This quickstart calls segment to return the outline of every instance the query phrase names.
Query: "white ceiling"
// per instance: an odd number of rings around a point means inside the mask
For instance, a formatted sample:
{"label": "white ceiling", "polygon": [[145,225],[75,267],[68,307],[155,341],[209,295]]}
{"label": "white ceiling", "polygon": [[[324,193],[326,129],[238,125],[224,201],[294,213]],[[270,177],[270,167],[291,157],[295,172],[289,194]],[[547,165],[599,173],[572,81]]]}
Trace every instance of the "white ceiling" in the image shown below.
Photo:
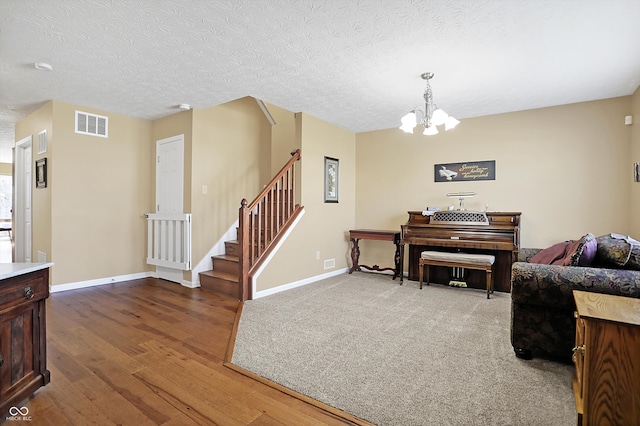
{"label": "white ceiling", "polygon": [[[0,5],[0,148],[13,146],[15,123],[48,101],[53,99],[151,120],[175,113],[180,102],[201,109],[249,95],[295,112],[302,111],[355,132],[397,127],[401,116],[422,102],[424,83],[419,74],[429,70],[436,74],[431,82],[435,103],[459,119],[633,94],[640,83],[640,0],[136,0],[1,0]],[[37,71],[34,62],[48,62],[54,71]]]}

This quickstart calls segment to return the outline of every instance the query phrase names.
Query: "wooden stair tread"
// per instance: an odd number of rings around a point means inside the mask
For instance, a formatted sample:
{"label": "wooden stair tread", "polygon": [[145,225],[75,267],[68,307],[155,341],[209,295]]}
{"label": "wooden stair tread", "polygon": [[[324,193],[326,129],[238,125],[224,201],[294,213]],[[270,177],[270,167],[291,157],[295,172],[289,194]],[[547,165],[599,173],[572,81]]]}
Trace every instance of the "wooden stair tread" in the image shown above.
{"label": "wooden stair tread", "polygon": [[206,271],[200,272],[200,275],[203,275],[209,277],[221,279],[237,283],[239,281],[239,277],[238,274],[234,274],[217,271],[213,270],[208,270],[210,271]]}
{"label": "wooden stair tread", "polygon": [[230,261],[233,262],[239,262],[239,257],[237,256],[225,254],[220,254],[222,255],[216,255],[212,256],[212,258]]}

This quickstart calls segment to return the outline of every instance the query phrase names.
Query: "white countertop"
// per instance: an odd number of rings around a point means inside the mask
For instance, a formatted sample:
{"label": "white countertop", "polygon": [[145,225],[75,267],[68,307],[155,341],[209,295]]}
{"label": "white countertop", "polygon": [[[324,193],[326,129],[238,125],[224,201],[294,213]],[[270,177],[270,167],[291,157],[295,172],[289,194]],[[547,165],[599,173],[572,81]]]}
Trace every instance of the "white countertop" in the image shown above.
{"label": "white countertop", "polygon": [[47,268],[53,266],[55,263],[47,262],[19,262],[17,263],[0,263],[0,280],[10,278],[32,272]]}

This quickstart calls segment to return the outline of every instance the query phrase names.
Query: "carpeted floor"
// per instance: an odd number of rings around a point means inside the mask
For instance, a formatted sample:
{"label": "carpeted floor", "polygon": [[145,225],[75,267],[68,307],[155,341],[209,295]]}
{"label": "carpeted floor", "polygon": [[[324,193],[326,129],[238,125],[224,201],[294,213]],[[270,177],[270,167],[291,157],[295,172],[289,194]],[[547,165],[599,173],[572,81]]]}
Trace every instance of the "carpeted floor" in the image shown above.
{"label": "carpeted floor", "polygon": [[485,291],[432,285],[419,290],[417,282],[407,281],[401,286],[387,275],[367,273],[346,274],[245,303],[239,324],[232,360],[233,364],[308,396],[379,425],[496,425],[559,426],[576,424],[575,404],[571,388],[572,366],[539,359],[524,361],[515,357],[509,340],[510,320],[510,294],[497,292],[487,301]]}

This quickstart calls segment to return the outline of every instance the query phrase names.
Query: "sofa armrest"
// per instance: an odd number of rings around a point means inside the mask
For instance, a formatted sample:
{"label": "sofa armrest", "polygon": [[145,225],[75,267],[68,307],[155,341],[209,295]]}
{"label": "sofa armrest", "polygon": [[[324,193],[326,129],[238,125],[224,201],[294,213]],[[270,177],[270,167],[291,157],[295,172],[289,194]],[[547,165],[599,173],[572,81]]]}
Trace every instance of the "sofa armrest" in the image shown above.
{"label": "sofa armrest", "polygon": [[587,291],[640,298],[640,271],[587,267],[546,265],[517,262],[512,265],[511,294],[513,303],[518,303],[563,309],[576,309],[572,294],[573,290]]}
{"label": "sofa armrest", "polygon": [[535,248],[520,248],[518,254],[518,262],[529,262],[532,257],[536,254],[542,250],[543,249]]}

